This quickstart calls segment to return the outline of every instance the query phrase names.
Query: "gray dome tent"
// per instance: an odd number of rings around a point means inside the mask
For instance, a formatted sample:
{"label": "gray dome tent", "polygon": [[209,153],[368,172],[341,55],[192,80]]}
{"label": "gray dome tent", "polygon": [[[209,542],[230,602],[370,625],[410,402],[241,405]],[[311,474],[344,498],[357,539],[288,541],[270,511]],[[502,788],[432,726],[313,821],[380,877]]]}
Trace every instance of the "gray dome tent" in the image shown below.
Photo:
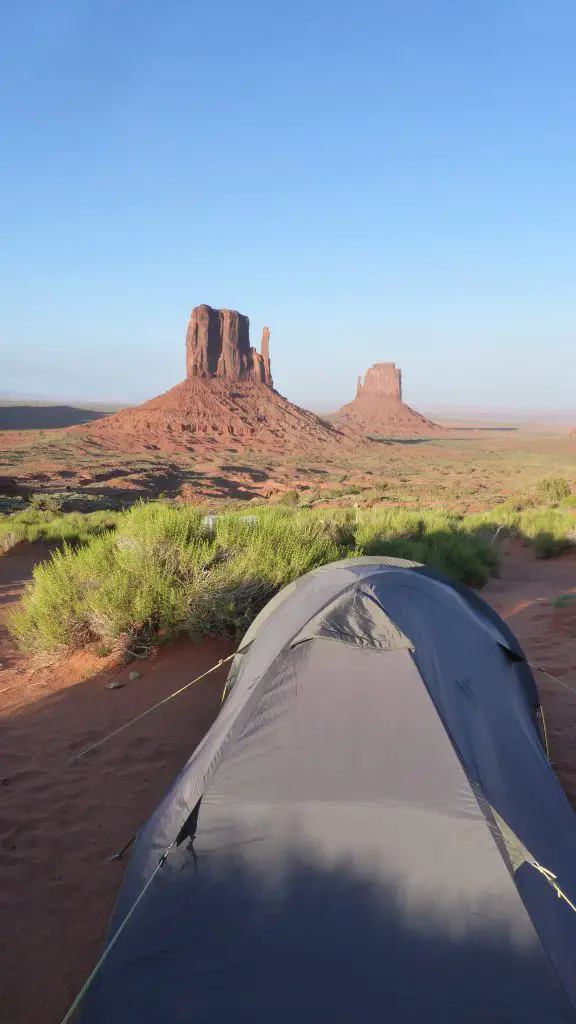
{"label": "gray dome tent", "polygon": [[576,820],[547,759],[536,726],[537,689],[520,647],[502,620],[473,593],[420,566],[394,559],[360,557],[312,571],[280,593],[254,621],[233,662],[220,715],[138,837],[109,930],[110,943],[156,868],[156,874],[91,986],[84,1004],[82,1024],[204,1024],[229,1020],[237,1024],[332,1024],[381,1021],[411,1024],[533,1024],[576,1021],[576,914],[568,901],[576,902]]}

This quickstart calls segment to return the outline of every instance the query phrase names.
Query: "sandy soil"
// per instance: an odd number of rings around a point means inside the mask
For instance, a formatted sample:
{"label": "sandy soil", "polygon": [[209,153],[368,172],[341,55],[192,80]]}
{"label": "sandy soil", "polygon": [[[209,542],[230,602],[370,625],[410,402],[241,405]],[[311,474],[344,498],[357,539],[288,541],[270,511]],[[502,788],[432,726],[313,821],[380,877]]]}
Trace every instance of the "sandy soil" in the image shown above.
{"label": "sandy soil", "polygon": [[[87,758],[71,766],[67,763],[72,754],[162,698],[231,652],[235,645],[225,641],[210,641],[200,646],[182,642],[162,650],[157,657],[117,670],[98,671],[96,659],[76,658],[65,666],[34,670],[18,656],[1,623],[31,570],[39,550],[31,547],[0,559],[0,787],[0,900],[3,906],[0,934],[0,1003],[5,1024],[57,1024],[95,961],[126,863],[108,860],[146,820],[217,714],[226,666]],[[110,680],[127,681],[123,689],[106,689]],[[143,676],[128,683],[128,673],[136,668]]]}
{"label": "sandy soil", "polygon": [[[214,641],[196,647],[183,641],[161,651],[156,658],[117,670],[83,655],[62,666],[34,669],[17,654],[2,624],[10,605],[16,600],[42,549],[30,545],[0,559],[0,894],[4,905],[0,942],[2,973],[0,997],[4,1019],[11,1024],[57,1024],[94,964],[126,863],[107,859],[129,839],[153,809],[218,712],[225,667],[83,761],[68,765],[71,755],[175,689],[231,651],[231,643]],[[555,609],[550,603],[560,595],[576,591],[576,553],[551,561],[537,561],[519,544],[511,544],[500,580],[491,583],[483,595],[505,616],[532,660],[576,685],[576,606]],[[576,802],[576,695],[539,675],[554,762],[571,798]],[[110,680],[127,681],[123,689],[107,690]],[[128,683],[128,672],[136,667],[142,678]]]}
{"label": "sandy soil", "polygon": [[[57,500],[64,511],[123,507],[142,497],[167,497],[210,506],[211,511],[225,503],[275,500],[287,489],[298,489],[303,502],[322,499],[323,493],[331,503],[369,507],[381,501],[385,507],[431,508],[467,512],[489,509],[501,499],[529,491],[541,477],[551,473],[565,477],[575,487],[574,438],[533,434],[526,431],[466,428],[422,437],[384,438],[370,442],[315,445],[312,426],[305,417],[306,441],[293,443],[295,435],[275,434],[273,448],[260,443],[257,451],[239,443],[231,433],[213,444],[206,433],[199,447],[189,447],[191,433],[176,429],[191,414],[185,401],[177,416],[166,420],[160,399],[152,401],[152,413],[170,434],[153,442],[148,413],[132,410],[128,420],[131,440],[121,449],[106,436],[111,420],[103,419],[88,429],[0,431],[0,506],[5,495],[22,508],[25,497],[35,494]],[[284,425],[296,431],[299,418]],[[346,495],[346,488],[354,485],[355,493]],[[121,425],[125,414],[118,414]]]}
{"label": "sandy soil", "polygon": [[537,561],[520,541],[508,542],[500,579],[491,581],[481,594],[507,622],[519,640],[531,664],[540,666],[570,685],[573,690],[546,677],[543,673],[535,671],[546,719],[551,759],[569,797],[576,807],[576,599],[568,601],[565,607],[554,607],[553,602],[563,595],[576,594],[576,552],[570,552],[559,558]]}

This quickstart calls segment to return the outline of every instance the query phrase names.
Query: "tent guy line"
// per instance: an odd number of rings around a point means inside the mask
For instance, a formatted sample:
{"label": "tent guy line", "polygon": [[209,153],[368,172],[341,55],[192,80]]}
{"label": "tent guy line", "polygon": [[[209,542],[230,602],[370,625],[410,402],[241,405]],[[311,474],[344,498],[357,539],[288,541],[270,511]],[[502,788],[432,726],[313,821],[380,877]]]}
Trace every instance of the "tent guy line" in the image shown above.
{"label": "tent guy line", "polygon": [[80,1005],[92,983],[96,977],[109,954],[127,925],[132,916],[166,860],[171,850],[177,843],[178,836],[163,853],[160,858],[156,867],[143,887],[140,893],[121,923],[114,935],[101,954],[97,962],[63,1018],[60,1024],[68,1024],[77,1009]]}
{"label": "tent guy line", "polygon": [[200,681],[234,658],[236,653],[235,652],[225,658],[221,659],[207,670],[190,681],[172,693],[102,738],[82,750],[69,759],[68,765],[80,759],[90,752],[100,747],[108,741],[148,715],[158,708],[184,692],[196,683]]}
{"label": "tent guy line", "polygon": [[548,677],[561,685],[570,692],[576,696],[576,687],[566,681],[551,673],[547,670],[540,666],[530,662],[527,663],[531,669],[541,672]]}

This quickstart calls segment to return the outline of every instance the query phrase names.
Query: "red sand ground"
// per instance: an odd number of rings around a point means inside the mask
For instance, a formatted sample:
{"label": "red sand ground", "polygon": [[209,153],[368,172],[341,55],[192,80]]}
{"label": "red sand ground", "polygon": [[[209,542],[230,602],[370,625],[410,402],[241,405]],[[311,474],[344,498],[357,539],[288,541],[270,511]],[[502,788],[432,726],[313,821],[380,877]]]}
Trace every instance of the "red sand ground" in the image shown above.
{"label": "red sand ground", "polygon": [[[57,1024],[94,964],[126,863],[108,863],[108,857],[125,843],[151,812],[217,714],[226,668],[197,685],[98,751],[71,767],[67,762],[72,754],[160,699],[233,650],[230,642],[212,640],[198,647],[184,641],[163,650],[157,657],[120,670],[101,670],[102,663],[84,655],[53,669],[36,669],[17,654],[1,622],[11,604],[16,601],[41,549],[30,546],[0,558],[0,801],[0,891],[4,909],[0,939],[2,974],[0,1002],[6,1024]],[[576,607],[554,609],[550,602],[563,593],[576,592],[576,553],[548,561],[535,561],[529,551],[513,543],[500,580],[491,582],[483,595],[506,617],[531,659],[576,685]],[[571,799],[576,802],[576,695],[539,676],[554,760]],[[105,686],[112,679],[126,680],[131,667],[140,670],[143,677],[116,691]]]}
{"label": "red sand ground", "polygon": [[[117,740],[72,766],[66,762],[74,753],[159,700],[231,652],[235,646],[229,641],[210,641],[200,645],[181,642],[163,650],[157,657],[117,670],[100,671],[95,658],[76,657],[64,666],[37,671],[17,655],[2,623],[38,556],[37,549],[30,547],[0,558],[0,890],[3,908],[0,942],[2,1020],[8,1024],[57,1024],[92,967],[127,863],[107,861],[146,820],[217,714],[226,672],[223,668],[154,713]],[[115,691],[105,686],[112,679],[127,680],[130,669],[141,671],[143,677]]]}
{"label": "red sand ground", "polygon": [[519,540],[508,543],[508,555],[504,560],[500,579],[491,581],[481,594],[505,619],[525,650],[528,660],[569,683],[573,691],[535,671],[546,719],[551,759],[570,799],[576,808],[576,599],[569,601],[565,607],[554,608],[553,602],[563,594],[576,594],[576,551],[571,551],[558,558],[547,560],[536,560]]}

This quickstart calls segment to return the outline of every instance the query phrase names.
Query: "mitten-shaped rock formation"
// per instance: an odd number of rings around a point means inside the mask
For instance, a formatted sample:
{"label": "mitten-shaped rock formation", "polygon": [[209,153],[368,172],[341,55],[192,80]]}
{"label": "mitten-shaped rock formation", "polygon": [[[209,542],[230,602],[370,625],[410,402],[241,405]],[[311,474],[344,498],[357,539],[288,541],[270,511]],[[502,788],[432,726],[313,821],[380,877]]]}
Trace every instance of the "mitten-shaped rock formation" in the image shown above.
{"label": "mitten-shaped rock formation", "polygon": [[214,449],[240,446],[260,451],[307,452],[319,447],[339,446],[356,447],[364,441],[356,430],[340,429],[288,401],[273,388],[269,355],[269,328],[264,326],[260,354],[250,347],[248,318],[233,310],[215,310],[206,304],[194,308],[189,321],[186,338],[187,379],[169,391],[135,408],[126,409],[93,424],[85,431],[105,445],[123,450],[134,450],[156,448],[164,450],[191,450],[201,446]]}
{"label": "mitten-shaped rock formation", "polygon": [[230,381],[249,381],[273,386],[270,370],[269,351],[269,329],[264,327],[261,354],[250,346],[248,317],[233,310],[224,309],[218,310],[204,304],[193,309],[188,325],[186,340],[186,359],[187,377],[215,377]]}

